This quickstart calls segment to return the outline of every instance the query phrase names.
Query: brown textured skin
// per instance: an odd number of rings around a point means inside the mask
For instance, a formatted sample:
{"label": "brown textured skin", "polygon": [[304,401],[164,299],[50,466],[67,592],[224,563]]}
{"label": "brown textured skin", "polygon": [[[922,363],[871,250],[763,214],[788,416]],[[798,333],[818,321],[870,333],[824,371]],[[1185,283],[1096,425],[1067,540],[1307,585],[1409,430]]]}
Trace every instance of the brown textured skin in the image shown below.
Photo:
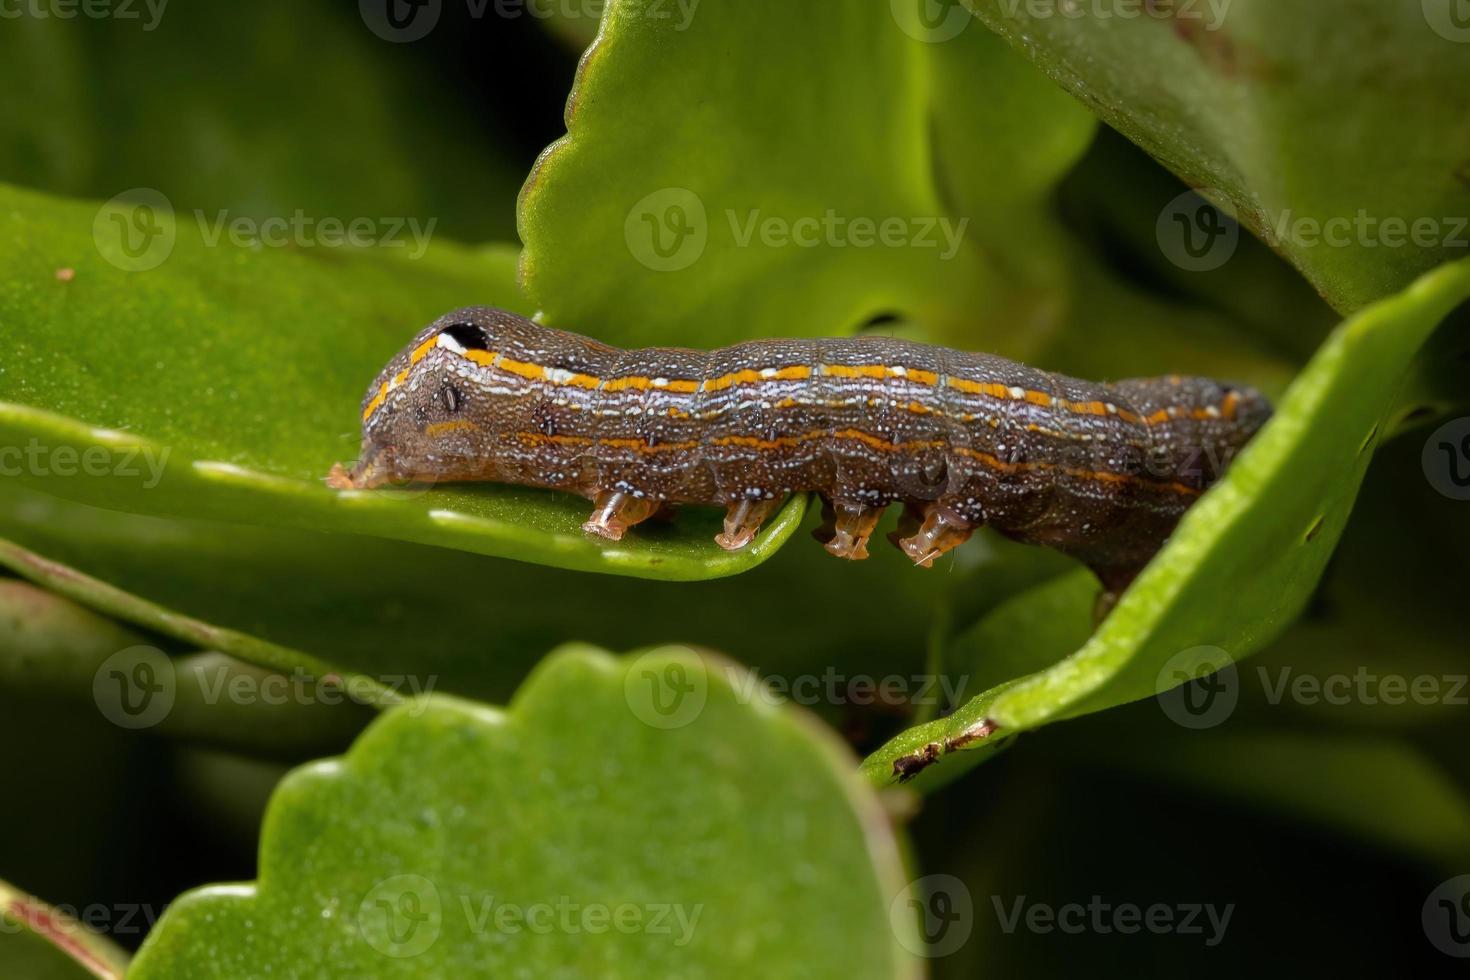
{"label": "brown textured skin", "polygon": [[[591,497],[610,489],[669,503],[729,505],[744,498],[770,499],[813,490],[833,501],[878,508],[895,502],[936,505],[972,527],[985,523],[1016,539],[1057,548],[1091,566],[1109,587],[1124,585],[1158,550],[1183,513],[1270,415],[1268,403],[1256,392],[1196,377],[1133,380],[1104,385],[1051,374],[1004,359],[886,338],[754,341],[708,352],[674,348],[622,350],[494,309],[472,308],[451,313],[422,331],[384,370],[367,392],[362,459],[340,485],[370,487],[393,481],[487,481],[561,489]],[[489,350],[477,361],[436,339],[443,331]],[[799,374],[806,367],[810,377],[759,378],[762,368]],[[740,372],[756,372],[754,379],[717,386]],[[866,366],[882,377],[847,375]]]}

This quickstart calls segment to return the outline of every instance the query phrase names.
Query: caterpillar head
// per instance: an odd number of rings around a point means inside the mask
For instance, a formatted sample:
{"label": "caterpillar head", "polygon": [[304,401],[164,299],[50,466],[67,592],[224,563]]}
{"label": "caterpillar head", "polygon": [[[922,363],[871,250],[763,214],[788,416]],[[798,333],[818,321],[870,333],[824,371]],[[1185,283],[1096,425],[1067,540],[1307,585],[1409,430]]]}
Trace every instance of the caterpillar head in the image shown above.
{"label": "caterpillar head", "polygon": [[361,407],[363,441],[359,458],[350,468],[337,464],[326,480],[338,489],[365,489],[400,483],[432,483],[450,480],[494,479],[494,451],[497,434],[513,421],[517,404],[526,400],[515,396],[514,385],[498,389],[486,380],[501,355],[530,324],[513,314],[490,308],[467,308],[448,313],[418,333],[380,372],[365,393]]}

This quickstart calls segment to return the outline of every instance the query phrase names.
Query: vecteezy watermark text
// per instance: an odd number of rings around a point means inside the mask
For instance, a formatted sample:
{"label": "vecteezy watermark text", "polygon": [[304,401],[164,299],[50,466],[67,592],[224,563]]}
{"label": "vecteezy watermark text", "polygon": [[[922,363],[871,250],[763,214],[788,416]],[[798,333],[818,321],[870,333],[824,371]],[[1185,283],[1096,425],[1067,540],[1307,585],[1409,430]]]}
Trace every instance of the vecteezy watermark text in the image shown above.
{"label": "vecteezy watermark text", "polygon": [[141,487],[152,490],[160,482],[170,454],[170,447],[143,446],[123,448],[92,446],[82,449],[67,445],[52,446],[32,437],[24,446],[0,446],[0,477],[18,477],[23,476],[68,478],[79,476],[131,479],[142,478]]}
{"label": "vecteezy watermark text", "polygon": [[[232,214],[227,210],[208,212],[198,208],[192,212],[202,243],[211,249],[225,243],[241,249],[343,247],[407,250],[407,258],[417,260],[426,253],[439,219],[408,216],[360,216],[348,218],[312,215],[300,208],[283,215],[259,217]],[[166,195],[156,189],[141,187],[122,192],[104,204],[93,218],[93,239],[99,253],[113,265],[125,271],[147,271],[158,267],[170,257],[177,241],[179,218]]]}
{"label": "vecteezy watermark text", "polygon": [[[410,43],[423,39],[436,28],[444,12],[446,0],[359,0],[359,13],[365,25],[379,38],[394,43]],[[463,0],[467,16],[474,21],[491,16],[512,21],[526,15],[533,18],[589,22],[595,25],[601,18],[608,0]],[[691,24],[701,0],[648,0],[628,9],[644,19],[667,24],[676,32],[686,31]]]}
{"label": "vecteezy watermark text", "polygon": [[113,937],[140,936],[149,933],[163,911],[154,905],[130,903],[113,904],[93,903],[83,906],[45,903],[33,896],[9,902],[9,915],[0,916],[0,935],[17,935],[29,929],[28,922],[43,919],[48,934],[75,935],[89,932],[104,933]]}
{"label": "vecteezy watermark text", "polygon": [[117,726],[131,730],[150,728],[163,722],[173,710],[183,689],[190,703],[280,706],[289,704],[333,706],[348,703],[382,708],[408,700],[405,710],[412,714],[425,710],[438,678],[387,674],[372,678],[358,674],[317,676],[298,668],[287,674],[247,667],[217,655],[201,654],[177,662],[153,646],[139,645],[119,650],[100,664],[93,676],[93,699],[102,715]]}
{"label": "vecteezy watermark text", "polygon": [[0,0],[0,20],[37,19],[73,20],[79,17],[92,20],[141,21],[143,31],[151,32],[157,28],[165,12],[169,0]]}
{"label": "vecteezy watermark text", "polygon": [[1009,901],[993,895],[992,902],[1001,930],[1009,935],[1021,928],[1036,934],[1135,934],[1143,932],[1155,935],[1169,934],[1204,937],[1204,946],[1212,948],[1222,942],[1235,908],[1234,902],[1218,908],[1214,903],[1154,903],[1144,906],[1129,902],[1114,903],[1094,894],[1087,903],[1073,902],[1056,905],[1028,901],[1024,894]]}
{"label": "vecteezy watermark text", "polygon": [[612,903],[579,901],[568,895],[532,902],[508,902],[492,894],[445,895],[434,882],[420,874],[401,874],[377,882],[358,905],[357,922],[361,934],[376,951],[393,958],[406,958],[424,953],[439,939],[452,915],[458,915],[470,935],[595,935],[608,934],[667,936],[674,947],[684,947],[692,941],[704,909],[703,903],[629,902]]}
{"label": "vecteezy watermark text", "polygon": [[727,680],[741,703],[763,702],[770,705],[789,702],[806,706],[823,705],[891,705],[940,706],[957,704],[962,701],[968,678],[929,674],[899,675],[844,674],[829,666],[820,674],[803,674],[789,677],[775,674],[762,675],[759,671],[735,665],[726,665]]}
{"label": "vecteezy watermark text", "polygon": [[[1354,213],[1322,216],[1302,215],[1290,209],[1258,215],[1262,234],[1275,246],[1302,252],[1325,248],[1470,250],[1470,215],[1377,215],[1362,207]],[[1239,212],[1219,189],[1205,188],[1178,195],[1162,208],[1156,223],[1156,238],[1161,251],[1175,266],[1190,272],[1206,272],[1221,268],[1233,257],[1240,243]]]}
{"label": "vecteezy watermark text", "polygon": [[380,247],[398,249],[413,246],[407,257],[417,260],[425,254],[438,220],[433,217],[422,223],[416,217],[358,217],[346,220],[334,217],[315,217],[298,208],[290,215],[260,219],[244,216],[231,217],[228,211],[221,210],[208,217],[202,209],[194,212],[203,241],[207,247],[217,247],[222,238],[239,248]]}
{"label": "vecteezy watermark text", "polygon": [[943,249],[938,257],[950,261],[958,252],[970,219],[964,217],[957,222],[946,216],[888,217],[881,219],[860,216],[847,217],[830,208],[821,215],[790,218],[763,215],[760,209],[752,209],[742,217],[734,210],[726,210],[733,241],[739,248],[748,248],[756,238],[766,248],[872,248],[876,247],[897,248]]}
{"label": "vecteezy watermark text", "polygon": [[742,249],[758,246],[770,249],[915,249],[935,251],[941,260],[951,260],[959,253],[970,219],[935,215],[887,216],[851,215],[829,208],[818,214],[772,215],[757,207],[744,211],[725,209],[723,223],[713,226],[701,197],[686,188],[664,188],[644,197],[631,208],[625,220],[625,240],[631,254],[642,266],[667,273],[687,269],[701,258],[713,235],[728,232],[727,246]]}
{"label": "vecteezy watermark text", "polygon": [[1169,659],[1159,673],[1156,687],[1159,706],[1175,723],[1190,729],[1207,729],[1223,724],[1235,713],[1246,678],[1254,678],[1267,704],[1273,707],[1288,703],[1310,707],[1344,707],[1361,705],[1370,707],[1437,706],[1465,707],[1470,704],[1470,674],[1449,674],[1380,672],[1362,664],[1351,672],[1314,673],[1284,666],[1273,669],[1259,664],[1254,671],[1243,671],[1225,650],[1212,646],[1201,646],[1182,651]]}
{"label": "vecteezy watermark text", "polygon": [[1470,223],[1470,217],[1458,216],[1407,218],[1393,215],[1380,217],[1360,208],[1354,215],[1323,218],[1297,215],[1289,208],[1278,215],[1270,230],[1276,242],[1304,249],[1320,247],[1343,248],[1353,246],[1368,248],[1400,248],[1404,247],[1462,249],[1470,248],[1470,237],[1466,233]]}
{"label": "vecteezy watermark text", "polygon": [[1007,17],[1013,20],[1023,16],[1033,20],[1053,19],[1134,20],[1145,18],[1160,20],[1195,21],[1206,31],[1216,31],[1222,27],[1234,0],[999,0]]}

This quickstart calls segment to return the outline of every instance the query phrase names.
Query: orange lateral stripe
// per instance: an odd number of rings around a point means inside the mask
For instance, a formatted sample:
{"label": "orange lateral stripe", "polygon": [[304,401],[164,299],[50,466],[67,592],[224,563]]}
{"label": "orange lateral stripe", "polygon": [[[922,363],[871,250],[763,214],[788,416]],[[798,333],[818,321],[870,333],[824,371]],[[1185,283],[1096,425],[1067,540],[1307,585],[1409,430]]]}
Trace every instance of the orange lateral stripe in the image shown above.
{"label": "orange lateral stripe", "polygon": [[822,365],[822,373],[827,376],[846,378],[855,378],[864,377],[881,379],[888,376],[888,367],[884,365],[859,365]]}
{"label": "orange lateral stripe", "polygon": [[[1136,484],[1153,486],[1183,495],[1197,496],[1201,491],[1178,482],[1152,483],[1132,474],[1062,467],[1050,462],[1008,462],[988,453],[963,447],[952,447],[955,451],[999,472],[1006,473],[1058,469],[1066,475],[1080,479],[1119,484]],[[536,432],[520,432],[515,436],[526,444],[603,445],[634,450],[646,454],[694,449],[700,444],[696,441],[649,445],[641,440],[622,438],[594,439],[578,436],[552,435]],[[827,430],[814,430],[802,434],[766,439],[751,436],[731,435],[712,441],[717,446],[740,446],[762,450],[785,448],[828,436]],[[829,433],[834,437],[859,441],[881,451],[894,452],[921,449],[948,448],[943,440],[920,440],[896,444],[858,429],[850,428]]]}
{"label": "orange lateral stripe", "polygon": [[462,419],[435,423],[425,427],[425,434],[431,437],[436,437],[454,431],[465,430],[469,431],[478,430],[481,426],[471,421]]}
{"label": "orange lateral stripe", "polygon": [[717,391],[739,384],[769,381],[803,380],[811,377],[812,369],[805,365],[792,365],[769,372],[753,369],[746,369],[707,380],[704,384],[704,391]]}
{"label": "orange lateral stripe", "polygon": [[[489,351],[469,350],[461,355],[477,364],[497,368],[529,380],[614,392],[629,389],[642,391],[652,389],[685,394],[723,390],[737,385],[765,381],[805,380],[811,377],[814,369],[806,365],[792,365],[773,370],[745,369],[701,382],[693,379],[656,379],[635,375],[605,379],[581,373],[568,373],[559,377],[543,365],[510,359]],[[1218,416],[1233,419],[1238,406],[1238,394],[1232,390],[1219,405],[1182,412],[1163,408],[1143,418],[1129,410],[1099,401],[1071,402],[1033,389],[1016,389],[999,382],[981,382],[949,376],[947,385],[962,392],[1009,400],[1021,400],[1047,408],[1060,408],[1074,413],[1099,416],[1113,414],[1129,424],[1159,425],[1179,416],[1202,420]],[[921,385],[937,385],[940,377],[933,371],[883,365],[827,365],[819,366],[823,375],[842,378],[901,378]],[[364,411],[364,422],[382,405],[388,393],[406,379],[406,370],[381,387]],[[410,354],[411,364],[417,364],[436,346],[437,336],[420,343]],[[936,410],[912,401],[903,407],[912,412],[929,413]],[[786,398],[777,407],[791,407],[798,403]],[[1170,383],[1181,383],[1177,376],[1169,376]]]}
{"label": "orange lateral stripe", "polygon": [[383,383],[375,396],[364,410],[363,419],[366,422],[376,409],[381,406],[389,392],[400,385],[407,379],[409,372],[406,368],[397,374],[389,381]]}
{"label": "orange lateral stripe", "polygon": [[411,364],[416,364],[424,358],[437,344],[439,335],[435,334],[423,342],[412,351],[410,360]]}
{"label": "orange lateral stripe", "polygon": [[524,362],[502,357],[495,366],[499,369],[533,381],[546,379],[546,369],[541,365],[529,362]]}
{"label": "orange lateral stripe", "polygon": [[385,383],[380,387],[378,392],[365,408],[363,414],[363,420],[365,423],[382,404],[386,398],[388,391],[388,385]]}

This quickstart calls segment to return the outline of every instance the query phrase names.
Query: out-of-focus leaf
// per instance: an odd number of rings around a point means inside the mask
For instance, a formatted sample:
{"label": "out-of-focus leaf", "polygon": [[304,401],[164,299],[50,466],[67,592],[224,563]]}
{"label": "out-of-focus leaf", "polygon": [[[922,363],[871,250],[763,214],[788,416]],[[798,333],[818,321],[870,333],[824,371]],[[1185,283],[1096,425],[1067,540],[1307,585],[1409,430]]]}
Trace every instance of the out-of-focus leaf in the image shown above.
{"label": "out-of-focus leaf", "polygon": [[514,231],[514,200],[522,174],[473,116],[472,105],[438,72],[425,70],[410,47],[391,46],[373,35],[355,4],[326,5],[267,0],[242,5],[140,3],[106,7],[110,16],[37,16],[19,8],[0,27],[0,88],[29,95],[0,105],[0,181],[76,197],[106,199],[133,187],[151,187],[165,193],[179,210],[257,220],[300,213],[312,219],[432,219],[438,232],[463,240],[508,239]]}
{"label": "out-of-focus leaf", "polygon": [[[1470,60],[1470,29],[1455,21],[1456,0],[1351,0],[1326,6],[1314,0],[1233,0],[1227,3],[1147,3],[1127,17],[1120,8],[1018,3],[1011,0],[966,0],[967,5],[1061,85],[1193,186],[1213,189],[1246,225],[1289,258],[1333,305],[1348,311],[1397,292],[1434,266],[1464,256],[1470,244],[1470,130],[1461,124],[1470,110],[1470,91],[1463,83]],[[1202,220],[1190,233],[1201,246],[1224,241]],[[1188,223],[1198,210],[1177,214]]]}
{"label": "out-of-focus leaf", "polygon": [[258,883],[203,888],[176,901],[147,940],[128,976],[134,979],[279,975],[498,976],[520,970],[539,976],[749,975],[785,971],[810,976],[915,976],[916,922],[889,910],[904,885],[899,847],[875,797],[851,772],[844,753],[791,709],[770,710],[744,701],[719,665],[674,648],[617,661],[588,648],[572,648],[549,657],[506,712],[445,698],[395,708],[367,731],[346,758],[298,770],[281,785],[266,815]]}

